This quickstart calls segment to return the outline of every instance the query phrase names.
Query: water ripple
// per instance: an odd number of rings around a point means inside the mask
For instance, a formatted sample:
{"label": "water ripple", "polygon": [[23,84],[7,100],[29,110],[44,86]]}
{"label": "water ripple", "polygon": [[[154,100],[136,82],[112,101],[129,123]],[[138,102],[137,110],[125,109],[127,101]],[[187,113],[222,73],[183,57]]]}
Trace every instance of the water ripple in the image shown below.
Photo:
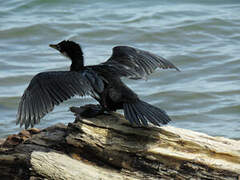
{"label": "water ripple", "polygon": [[[130,45],[147,50],[160,55],[168,59],[180,68],[181,72],[159,70],[150,76],[148,81],[142,81],[124,80],[142,99],[167,111],[173,119],[172,125],[208,133],[212,135],[219,135],[234,138],[239,138],[239,101],[240,97],[239,72],[240,23],[239,18],[240,3],[235,0],[225,1],[221,0],[203,1],[186,0],[180,1],[175,0],[171,1],[134,1],[125,0],[120,3],[96,0],[90,2],[85,0],[80,1],[48,0],[44,1],[38,0],[31,0],[21,1],[14,0],[0,2],[1,7],[0,12],[0,58],[0,111],[1,115],[0,126],[0,137],[20,130],[15,125],[15,120],[18,103],[24,90],[33,76],[41,71],[60,70],[67,70],[70,62],[48,47],[48,44],[57,42],[64,39],[70,39],[81,43],[84,50],[87,64],[93,64],[103,62],[110,56],[112,47],[116,45]],[[38,127],[46,127],[57,122],[66,123],[73,120],[73,116],[68,110],[68,106],[77,106],[87,103],[96,103],[90,98],[80,99],[76,97],[60,105],[51,113],[46,116]]]}

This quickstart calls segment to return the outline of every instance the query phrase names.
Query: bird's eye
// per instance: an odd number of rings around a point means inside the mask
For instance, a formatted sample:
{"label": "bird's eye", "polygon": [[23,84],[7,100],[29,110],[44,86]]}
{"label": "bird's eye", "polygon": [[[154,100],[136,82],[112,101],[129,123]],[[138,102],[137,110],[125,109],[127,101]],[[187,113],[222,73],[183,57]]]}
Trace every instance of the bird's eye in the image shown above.
{"label": "bird's eye", "polygon": [[59,45],[57,45],[57,48],[60,52],[61,50],[61,46]]}

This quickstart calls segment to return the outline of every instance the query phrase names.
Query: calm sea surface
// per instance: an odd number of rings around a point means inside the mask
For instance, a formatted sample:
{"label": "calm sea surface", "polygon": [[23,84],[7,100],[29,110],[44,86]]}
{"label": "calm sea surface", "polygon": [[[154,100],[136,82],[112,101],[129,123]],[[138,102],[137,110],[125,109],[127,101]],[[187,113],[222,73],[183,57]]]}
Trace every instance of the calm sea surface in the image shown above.
{"label": "calm sea surface", "polygon": [[[81,44],[85,53],[86,64],[95,64],[105,61],[111,54],[112,47],[118,45],[129,45],[150,51],[168,59],[181,69],[181,73],[170,70],[159,70],[150,76],[148,81],[141,80],[137,81],[124,79],[124,81],[146,101],[167,111],[173,120],[170,125],[202,132],[216,136],[222,136],[240,139],[240,1],[208,0],[159,1],[155,0],[143,1],[132,1],[128,0],[116,1],[101,0],[97,1],[55,0],[12,0],[10,1],[0,1],[0,113],[0,137],[5,137],[11,133],[15,133],[21,130],[15,123],[16,113],[20,98],[31,79],[37,72],[56,70],[67,70],[71,62],[48,47],[48,44],[58,42],[64,39],[74,40]],[[59,122],[66,123],[73,121],[75,116],[67,110],[71,106],[77,106],[94,102],[90,97],[83,98],[76,97],[56,107],[53,111],[43,118],[38,128],[43,128]]]}

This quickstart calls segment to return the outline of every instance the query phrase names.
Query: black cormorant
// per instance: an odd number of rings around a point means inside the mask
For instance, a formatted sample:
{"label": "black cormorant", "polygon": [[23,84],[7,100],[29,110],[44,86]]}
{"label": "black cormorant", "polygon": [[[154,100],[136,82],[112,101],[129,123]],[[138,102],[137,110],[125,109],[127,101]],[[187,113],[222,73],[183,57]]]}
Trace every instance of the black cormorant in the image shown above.
{"label": "black cormorant", "polygon": [[40,119],[49,112],[53,110],[54,106],[59,104],[65,100],[69,99],[75,95],[86,96],[84,95],[89,95],[98,101],[100,105],[96,105],[96,115],[104,112],[115,111],[123,108],[125,117],[132,124],[139,126],[148,126],[149,122],[155,125],[167,124],[170,120],[170,119],[166,112],[143,101],[129,88],[121,81],[121,77],[127,77],[131,79],[140,79],[144,78],[151,73],[158,67],[163,69],[172,68],[178,71],[180,70],[166,59],[146,51],[127,46],[118,46],[114,47],[111,57],[105,62],[98,65],[84,66],[84,57],[80,45],[72,41],[65,40],[57,44],[49,46],[57,50],[64,55],[71,59],[72,63],[70,67],[70,71],[53,71],[40,73],[34,76],[24,93],[19,104],[16,123],[21,125],[25,124],[25,128],[32,127],[40,122]]}

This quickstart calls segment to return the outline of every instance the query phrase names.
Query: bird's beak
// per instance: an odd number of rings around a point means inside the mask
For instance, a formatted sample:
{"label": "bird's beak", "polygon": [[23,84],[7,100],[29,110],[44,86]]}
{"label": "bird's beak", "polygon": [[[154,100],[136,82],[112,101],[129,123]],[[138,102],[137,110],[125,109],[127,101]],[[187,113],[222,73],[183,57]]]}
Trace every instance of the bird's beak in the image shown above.
{"label": "bird's beak", "polygon": [[50,47],[54,49],[58,50],[58,48],[57,44],[49,44],[49,48]]}

